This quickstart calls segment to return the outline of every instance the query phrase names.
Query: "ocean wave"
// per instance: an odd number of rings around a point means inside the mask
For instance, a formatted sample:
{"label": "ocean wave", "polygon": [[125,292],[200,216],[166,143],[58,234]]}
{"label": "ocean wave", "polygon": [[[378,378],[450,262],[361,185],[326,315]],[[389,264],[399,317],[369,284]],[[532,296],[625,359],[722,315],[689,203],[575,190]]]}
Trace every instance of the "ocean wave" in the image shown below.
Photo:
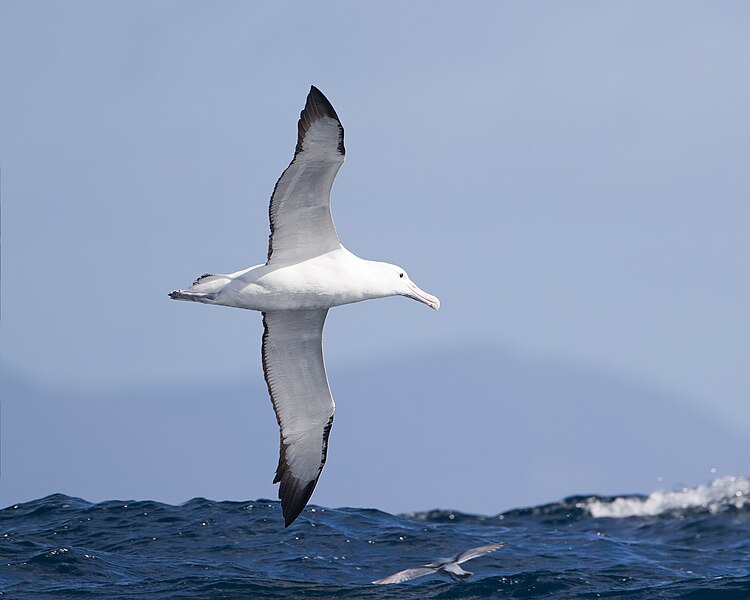
{"label": "ocean wave", "polygon": [[[195,600],[246,597],[263,600],[303,597],[412,600],[501,597],[567,600],[598,597],[644,599],[724,597],[750,598],[750,478],[726,477],[704,486],[643,496],[613,497],[572,496],[561,501],[487,516],[443,510],[394,515],[372,509],[308,507],[291,528],[284,529],[278,501],[219,502],[198,498],[177,506],[150,501],[116,500],[94,503],[58,494],[0,510],[0,594],[4,597],[106,598],[116,600],[138,598]],[[470,562],[475,577],[460,584],[429,576],[384,590],[369,583],[390,574],[467,548],[503,541],[505,549]],[[596,518],[604,516],[641,516],[635,519]]]}
{"label": "ocean wave", "polygon": [[716,513],[724,510],[750,508],[750,477],[726,476],[715,479],[712,483],[690,488],[683,488],[678,491],[655,491],[646,497],[642,496],[630,496],[605,499],[601,498],[589,498],[582,506],[595,518],[605,517],[616,518],[656,516],[677,511],[695,510],[696,509]]}

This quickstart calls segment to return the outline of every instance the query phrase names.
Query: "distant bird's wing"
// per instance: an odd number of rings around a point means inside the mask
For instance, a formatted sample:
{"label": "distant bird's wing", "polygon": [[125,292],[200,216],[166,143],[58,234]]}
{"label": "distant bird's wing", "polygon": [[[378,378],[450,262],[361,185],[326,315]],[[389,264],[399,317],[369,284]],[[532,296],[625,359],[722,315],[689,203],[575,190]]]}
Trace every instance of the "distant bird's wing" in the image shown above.
{"label": "distant bird's wing", "polygon": [[374,584],[384,584],[399,583],[430,574],[435,573],[437,569],[430,567],[418,567],[401,571],[389,576],[372,582]]}
{"label": "distant bird's wing", "polygon": [[263,314],[264,331],[262,345],[262,357],[264,374],[280,428],[280,455],[274,483],[280,482],[279,493],[286,527],[290,525],[302,511],[312,494],[326,460],[328,439],[334,416],[334,404],[326,376],[322,348],[322,333],[327,310],[294,310],[272,311]]}
{"label": "distant bird's wing", "polygon": [[270,201],[269,216],[271,233],[269,239],[268,264],[279,264],[303,261],[341,247],[330,212],[330,194],[335,177],[345,158],[344,130],[332,105],[320,91],[313,86],[309,93],[298,123],[298,138],[294,158],[277,182]]}
{"label": "distant bird's wing", "polygon": [[453,562],[460,564],[467,561],[475,558],[495,551],[503,547],[506,544],[503,542],[487,545],[473,548],[462,552],[458,554],[453,558]]}

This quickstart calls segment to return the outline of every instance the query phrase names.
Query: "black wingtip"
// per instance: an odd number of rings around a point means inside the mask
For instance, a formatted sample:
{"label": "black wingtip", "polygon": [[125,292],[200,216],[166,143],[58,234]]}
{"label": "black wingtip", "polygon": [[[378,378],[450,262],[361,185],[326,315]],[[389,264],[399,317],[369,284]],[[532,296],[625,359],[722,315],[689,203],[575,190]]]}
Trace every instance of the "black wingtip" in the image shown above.
{"label": "black wingtip", "polygon": [[324,94],[316,87],[312,85],[306,101],[306,110],[310,104],[313,104],[320,114],[320,116],[327,116],[335,119],[340,122],[340,120],[335,110],[330,102]]}
{"label": "black wingtip", "polygon": [[279,483],[278,496],[281,501],[282,512],[285,523],[285,527],[289,527],[301,513],[311,497],[317,483],[318,478],[306,483],[294,476],[288,469],[286,462],[286,446],[282,441],[280,451],[280,457],[279,462],[273,483]]}
{"label": "black wingtip", "polygon": [[300,480],[290,476],[282,476],[279,492],[285,524],[285,528],[290,526],[303,511],[313,492],[318,479],[303,484]]}
{"label": "black wingtip", "polygon": [[312,85],[306,99],[305,107],[300,114],[300,118],[298,124],[298,142],[295,151],[295,155],[302,151],[302,143],[307,132],[312,124],[318,120],[325,117],[334,119],[339,124],[340,135],[338,147],[338,151],[345,156],[344,135],[344,131],[339,118],[335,110],[330,102],[322,92],[316,87]]}

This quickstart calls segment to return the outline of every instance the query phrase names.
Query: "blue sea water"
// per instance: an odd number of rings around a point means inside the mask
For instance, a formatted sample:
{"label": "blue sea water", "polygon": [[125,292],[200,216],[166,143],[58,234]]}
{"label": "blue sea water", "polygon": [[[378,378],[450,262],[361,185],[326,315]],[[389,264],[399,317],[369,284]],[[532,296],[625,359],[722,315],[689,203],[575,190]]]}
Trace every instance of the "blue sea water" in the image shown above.
{"label": "blue sea water", "polygon": [[[394,598],[403,599],[500,598],[750,598],[750,478],[724,477],[702,486],[644,496],[614,497],[572,497],[555,503],[486,516],[439,510],[396,516],[372,509],[308,507],[293,526],[285,530],[277,501],[225,502],[195,499],[178,506],[149,501],[111,501],[95,503],[58,494],[0,510],[0,593],[7,598]],[[465,583],[430,576],[401,584],[377,586],[370,581],[465,549],[500,541],[507,543],[502,549],[462,565],[476,574]]]}

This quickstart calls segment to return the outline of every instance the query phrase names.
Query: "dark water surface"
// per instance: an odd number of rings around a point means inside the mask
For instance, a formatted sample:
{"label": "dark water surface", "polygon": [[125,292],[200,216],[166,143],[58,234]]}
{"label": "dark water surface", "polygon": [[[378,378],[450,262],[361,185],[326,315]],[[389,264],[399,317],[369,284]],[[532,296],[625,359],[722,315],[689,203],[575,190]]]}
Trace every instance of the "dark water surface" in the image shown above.
{"label": "dark water surface", "polygon": [[[0,510],[0,593],[7,598],[440,598],[750,598],[750,478],[725,477],[703,487],[620,498],[573,497],[560,502],[487,517],[444,511],[394,516],[377,510],[308,508],[291,528],[284,529],[278,503],[269,501],[223,502],[195,499],[177,507],[150,501],[109,501],[95,504],[58,494]],[[368,583],[396,571],[468,548],[498,541],[506,542],[505,548],[462,565],[476,575],[464,583],[432,576],[397,585],[377,586]]]}

